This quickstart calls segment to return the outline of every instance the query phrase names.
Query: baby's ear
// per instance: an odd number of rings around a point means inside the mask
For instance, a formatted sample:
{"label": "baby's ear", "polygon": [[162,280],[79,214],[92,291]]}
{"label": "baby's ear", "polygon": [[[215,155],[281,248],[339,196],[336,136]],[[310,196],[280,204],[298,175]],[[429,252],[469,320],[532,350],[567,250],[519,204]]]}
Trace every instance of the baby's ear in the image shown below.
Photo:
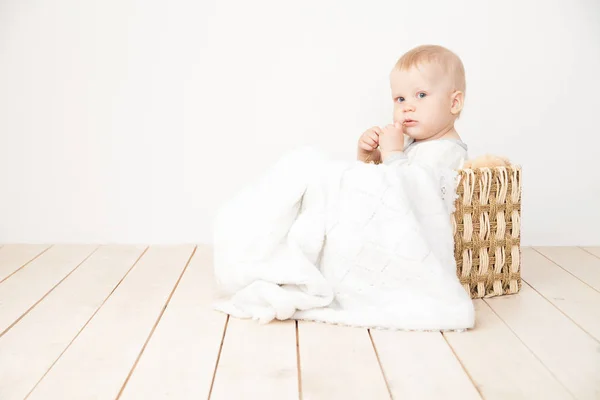
{"label": "baby's ear", "polygon": [[464,104],[464,93],[460,91],[456,91],[452,93],[451,98],[451,110],[450,110],[453,115],[457,115],[462,111]]}

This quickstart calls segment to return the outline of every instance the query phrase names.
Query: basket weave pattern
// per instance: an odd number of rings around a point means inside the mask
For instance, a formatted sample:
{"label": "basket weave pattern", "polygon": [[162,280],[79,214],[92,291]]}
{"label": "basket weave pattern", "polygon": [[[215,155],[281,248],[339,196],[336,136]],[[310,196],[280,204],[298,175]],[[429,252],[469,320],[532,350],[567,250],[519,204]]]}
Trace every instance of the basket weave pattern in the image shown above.
{"label": "basket weave pattern", "polygon": [[520,224],[521,218],[521,168],[517,166],[469,169],[460,170],[457,191],[458,197],[455,203],[455,210],[451,217],[454,230],[454,251],[457,267],[457,275],[462,285],[472,298],[490,297],[518,293],[522,285],[521,280]]}

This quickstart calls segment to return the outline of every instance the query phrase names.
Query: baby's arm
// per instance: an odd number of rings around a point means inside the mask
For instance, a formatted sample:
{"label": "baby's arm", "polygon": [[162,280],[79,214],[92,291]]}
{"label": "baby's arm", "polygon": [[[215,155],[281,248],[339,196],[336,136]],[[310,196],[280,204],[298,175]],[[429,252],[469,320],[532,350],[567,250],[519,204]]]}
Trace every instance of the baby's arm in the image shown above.
{"label": "baby's arm", "polygon": [[379,143],[382,162],[388,164],[394,161],[407,158],[404,152],[404,136],[402,126],[398,121],[397,123],[388,125],[382,129],[382,131],[379,137]]}

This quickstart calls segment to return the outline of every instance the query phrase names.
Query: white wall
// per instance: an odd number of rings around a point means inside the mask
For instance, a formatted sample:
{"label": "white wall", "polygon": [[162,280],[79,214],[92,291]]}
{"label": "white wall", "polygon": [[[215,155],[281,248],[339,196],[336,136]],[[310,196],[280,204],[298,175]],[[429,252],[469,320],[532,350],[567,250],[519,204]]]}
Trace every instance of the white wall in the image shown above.
{"label": "white wall", "polygon": [[70,0],[36,1],[0,0],[0,242],[140,242],[149,243],[210,242],[212,218],[219,204],[245,182],[256,177],[283,152],[303,143],[320,146],[336,157],[353,158],[358,135],[373,124],[387,124],[392,115],[386,75],[401,53],[421,43],[440,43],[458,52],[466,65],[468,82],[466,109],[458,127],[473,156],[488,152],[506,155],[524,166],[523,244],[600,245],[600,184],[598,124],[600,109],[600,3],[593,0],[561,1],[513,0],[500,2],[372,0],[368,2],[324,0],[293,1],[259,0],[88,1]]}

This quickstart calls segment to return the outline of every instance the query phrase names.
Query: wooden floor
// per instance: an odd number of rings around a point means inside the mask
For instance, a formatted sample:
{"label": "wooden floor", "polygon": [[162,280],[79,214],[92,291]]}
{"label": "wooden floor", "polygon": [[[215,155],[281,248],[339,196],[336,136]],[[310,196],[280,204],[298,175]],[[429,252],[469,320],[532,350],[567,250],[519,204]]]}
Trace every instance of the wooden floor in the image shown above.
{"label": "wooden floor", "polygon": [[523,249],[523,290],[517,295],[476,301],[477,329],[463,333],[425,333],[378,331],[290,321],[261,325],[251,321],[231,318],[211,310],[213,287],[211,248],[199,246],[146,247],[122,246],[5,245],[0,248],[0,399],[211,399],[501,399],[600,399],[600,248],[545,248]]}

